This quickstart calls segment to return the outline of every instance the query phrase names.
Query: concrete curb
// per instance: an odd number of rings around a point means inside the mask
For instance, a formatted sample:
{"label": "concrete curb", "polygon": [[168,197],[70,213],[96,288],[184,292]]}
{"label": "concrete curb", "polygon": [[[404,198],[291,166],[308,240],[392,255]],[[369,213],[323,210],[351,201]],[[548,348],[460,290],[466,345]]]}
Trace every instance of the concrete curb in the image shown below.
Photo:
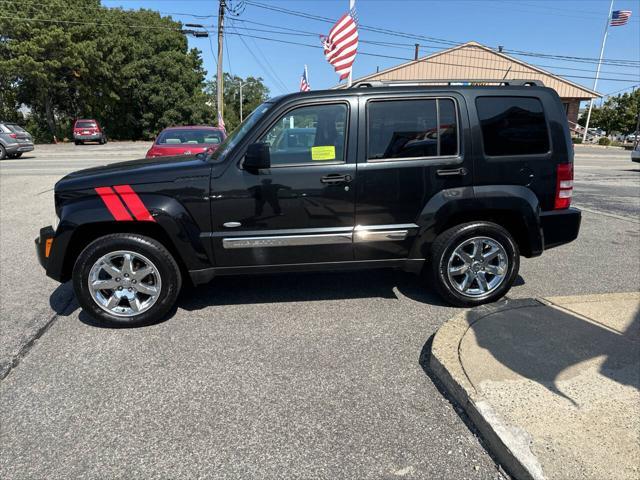
{"label": "concrete curb", "polygon": [[508,473],[520,480],[544,480],[544,475],[539,461],[530,449],[530,439],[526,433],[505,423],[488,403],[483,400],[469,380],[459,357],[459,345],[465,334],[474,323],[489,315],[499,312],[528,307],[544,307],[545,303],[532,299],[507,300],[498,304],[484,306],[462,312],[445,323],[438,331],[433,340],[430,364],[431,370],[443,384],[447,390],[463,408],[483,437],[494,455]]}

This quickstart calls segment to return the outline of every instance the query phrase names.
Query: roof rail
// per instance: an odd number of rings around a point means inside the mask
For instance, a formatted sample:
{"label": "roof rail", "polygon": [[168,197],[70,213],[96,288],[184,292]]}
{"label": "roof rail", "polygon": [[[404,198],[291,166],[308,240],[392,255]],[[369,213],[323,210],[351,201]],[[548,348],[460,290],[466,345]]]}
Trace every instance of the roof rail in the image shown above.
{"label": "roof rail", "polygon": [[506,79],[434,79],[430,80],[388,80],[361,81],[353,84],[351,88],[362,88],[383,87],[406,86],[437,85],[458,86],[479,86],[492,84],[502,86],[537,86],[541,87],[545,84],[540,80]]}

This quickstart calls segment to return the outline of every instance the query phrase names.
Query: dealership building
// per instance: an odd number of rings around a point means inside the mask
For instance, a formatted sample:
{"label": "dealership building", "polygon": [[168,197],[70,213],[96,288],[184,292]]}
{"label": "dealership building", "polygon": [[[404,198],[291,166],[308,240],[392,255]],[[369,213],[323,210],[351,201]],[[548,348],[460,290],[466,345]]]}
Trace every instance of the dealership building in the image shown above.
{"label": "dealership building", "polygon": [[[481,79],[488,80],[521,79],[542,81],[545,86],[553,88],[561,98],[570,126],[574,127],[577,121],[580,102],[603,96],[596,92],[539,67],[525,62],[475,42],[469,42],[464,44],[411,61],[353,80],[353,82],[382,81],[419,81],[448,80],[471,81]],[[344,84],[337,88],[345,88]]]}

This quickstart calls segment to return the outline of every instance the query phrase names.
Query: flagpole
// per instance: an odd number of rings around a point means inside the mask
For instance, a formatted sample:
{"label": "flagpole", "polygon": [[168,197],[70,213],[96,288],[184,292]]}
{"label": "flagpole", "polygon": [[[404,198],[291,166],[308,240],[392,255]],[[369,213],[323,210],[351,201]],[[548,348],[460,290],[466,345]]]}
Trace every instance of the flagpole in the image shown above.
{"label": "flagpole", "polygon": [[[352,67],[349,73],[347,81],[347,88],[350,88],[352,84]],[[354,9],[355,5],[355,0],[349,0],[349,10],[350,12]]]}
{"label": "flagpole", "polygon": [[[607,19],[606,26],[604,32],[600,55],[597,67],[596,75],[594,80],[593,89],[595,91],[597,87],[601,65],[607,37],[608,33],[608,29],[611,22],[611,18],[613,9],[614,0],[611,0],[609,12]],[[585,129],[583,135],[582,143],[586,142],[587,134],[594,101],[593,98],[590,101],[588,113],[585,125]]]}

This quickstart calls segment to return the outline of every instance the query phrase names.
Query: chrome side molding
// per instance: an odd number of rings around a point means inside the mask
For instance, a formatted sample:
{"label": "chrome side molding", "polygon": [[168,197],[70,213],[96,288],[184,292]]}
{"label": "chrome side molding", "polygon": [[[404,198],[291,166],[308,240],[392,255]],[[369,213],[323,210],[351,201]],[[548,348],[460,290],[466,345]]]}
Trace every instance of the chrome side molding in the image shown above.
{"label": "chrome side molding", "polygon": [[379,231],[373,230],[355,230],[353,238],[353,242],[358,243],[380,241],[400,241],[405,239],[408,235],[408,230]]}
{"label": "chrome side molding", "polygon": [[395,225],[355,226],[351,232],[337,233],[331,233],[284,235],[233,237],[223,238],[222,243],[224,249],[249,248],[257,248],[318,245],[358,243],[388,241],[401,241],[407,238],[411,229],[417,229],[419,225],[413,224]]}
{"label": "chrome side molding", "polygon": [[352,233],[344,233],[340,234],[294,235],[259,237],[245,237],[223,238],[223,248],[227,249],[244,248],[259,248],[272,247],[295,246],[317,245],[336,244],[352,243]]}

